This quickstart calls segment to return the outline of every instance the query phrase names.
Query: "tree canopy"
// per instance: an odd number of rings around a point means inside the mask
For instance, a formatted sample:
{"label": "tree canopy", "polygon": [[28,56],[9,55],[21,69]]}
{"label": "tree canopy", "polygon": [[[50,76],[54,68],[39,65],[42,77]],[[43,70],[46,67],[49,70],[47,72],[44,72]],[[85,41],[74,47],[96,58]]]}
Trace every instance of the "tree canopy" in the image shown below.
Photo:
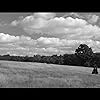
{"label": "tree canopy", "polygon": [[[86,64],[89,64],[90,64],[90,63],[93,59],[94,55],[92,50],[93,49],[89,48],[90,47],[85,44],[80,44],[78,48],[76,49],[75,54],[75,55],[84,61],[85,61]],[[88,66],[89,66],[90,65],[88,65]]]}

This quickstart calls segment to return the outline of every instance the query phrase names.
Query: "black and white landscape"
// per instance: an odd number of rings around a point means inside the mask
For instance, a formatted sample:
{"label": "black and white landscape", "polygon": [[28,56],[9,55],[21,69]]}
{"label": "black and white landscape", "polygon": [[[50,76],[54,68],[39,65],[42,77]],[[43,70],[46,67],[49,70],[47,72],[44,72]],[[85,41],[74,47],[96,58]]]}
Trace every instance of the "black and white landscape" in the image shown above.
{"label": "black and white landscape", "polygon": [[99,88],[100,86],[100,69],[99,71],[100,65],[100,13],[83,13],[69,12],[71,13],[63,12],[64,13],[58,12],[60,13],[52,12],[36,12],[34,13],[0,13],[0,87],[3,88],[58,88]]}

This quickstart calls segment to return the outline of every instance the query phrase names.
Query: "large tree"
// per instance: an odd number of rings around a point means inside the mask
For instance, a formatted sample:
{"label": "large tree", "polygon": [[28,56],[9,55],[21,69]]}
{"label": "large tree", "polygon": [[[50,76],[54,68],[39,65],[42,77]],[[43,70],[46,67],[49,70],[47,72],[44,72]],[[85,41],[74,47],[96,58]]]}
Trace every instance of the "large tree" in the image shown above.
{"label": "large tree", "polygon": [[94,56],[92,49],[90,48],[85,44],[79,44],[81,45],[77,48],[79,49],[76,49],[75,54],[76,56],[85,61],[85,63],[84,64],[88,66],[92,66],[90,65],[92,64],[94,68],[92,72],[92,74],[98,74],[97,66],[95,57]]}
{"label": "large tree", "polygon": [[75,54],[76,56],[82,60],[83,60],[84,64],[84,65],[89,66],[91,66],[91,63],[93,59],[94,55],[92,49],[90,48],[85,44],[79,44],[81,45],[77,48],[79,49],[76,49]]}

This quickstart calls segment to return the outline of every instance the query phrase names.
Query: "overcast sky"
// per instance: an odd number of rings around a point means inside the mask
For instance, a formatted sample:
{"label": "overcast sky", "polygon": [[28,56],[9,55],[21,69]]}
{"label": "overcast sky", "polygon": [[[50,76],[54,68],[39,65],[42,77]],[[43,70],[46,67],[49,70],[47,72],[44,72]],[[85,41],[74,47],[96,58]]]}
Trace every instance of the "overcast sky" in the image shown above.
{"label": "overcast sky", "polygon": [[32,13],[28,12],[30,13],[0,13],[0,54],[7,54],[7,53],[15,55],[27,55],[31,56],[35,54],[47,55],[58,54],[70,53],[74,53],[75,49],[79,46],[80,43],[84,43],[91,47],[92,48],[94,52],[100,52],[100,14],[98,13],[80,13],[72,12],[68,13],[66,12],[60,13],[62,12],[57,13],[53,12],[38,12]]}

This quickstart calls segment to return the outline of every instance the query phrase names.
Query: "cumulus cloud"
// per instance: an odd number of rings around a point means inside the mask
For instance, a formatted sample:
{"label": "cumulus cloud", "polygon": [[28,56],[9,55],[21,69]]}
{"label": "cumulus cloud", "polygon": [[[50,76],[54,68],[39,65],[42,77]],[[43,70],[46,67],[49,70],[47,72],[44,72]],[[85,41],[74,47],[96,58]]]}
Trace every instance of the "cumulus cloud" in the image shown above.
{"label": "cumulus cloud", "polygon": [[98,50],[98,48],[100,48],[99,44],[100,46],[100,41],[95,41],[88,39],[90,40],[70,40],[64,39],[54,38],[40,37],[40,38],[36,40],[36,41],[39,46],[40,47],[45,49],[42,50],[50,52],[50,50],[52,51],[54,49],[51,50],[52,49],[49,50],[50,49],[46,49],[44,48],[49,48],[49,47],[53,48],[57,49],[54,51],[58,52],[62,53],[61,52],[65,53],[68,52],[66,53],[70,52],[74,52],[77,47],[81,44],[86,44],[90,47],[92,47],[94,51]]}
{"label": "cumulus cloud", "polygon": [[87,43],[88,44],[92,42],[92,40],[69,40],[65,39],[53,38],[41,37],[36,40],[37,42],[38,43],[50,46],[57,47],[66,47],[70,46],[70,47],[74,45],[76,45],[82,43]]}
{"label": "cumulus cloud", "polygon": [[43,13],[35,13],[32,15],[25,17],[26,18],[21,17],[18,21],[16,20],[11,23],[11,25],[15,26],[19,24],[23,24],[21,25],[25,24],[24,25],[30,24],[33,25],[34,23],[34,25],[38,22],[40,22],[40,24],[45,22],[44,21],[54,18],[56,15],[55,13],[45,13],[41,12]]}
{"label": "cumulus cloud", "polygon": [[0,33],[0,42],[9,42],[17,40],[19,40],[19,37],[17,36],[12,36],[8,34]]}
{"label": "cumulus cloud", "polygon": [[[4,47],[4,48],[7,47],[8,49],[12,48],[12,49],[16,48],[17,51],[17,49],[20,50],[18,49],[22,50],[22,48],[26,50],[26,49],[29,50],[33,48],[33,49],[38,48],[38,50],[40,53],[39,49],[43,51],[41,52],[51,53],[49,52],[59,53],[66,52],[69,48],[70,50],[68,51],[74,51],[78,45],[84,43],[93,48],[96,48],[93,50],[98,50],[99,47],[100,49],[100,41],[94,41],[89,39],[87,40],[72,40],[68,39],[70,40],[57,38],[52,37],[52,38],[45,37],[41,37],[35,40],[30,37],[22,36],[12,36],[8,34],[0,33],[0,42],[8,43],[10,44],[5,44],[5,46],[4,45],[0,45],[3,47]],[[9,43],[10,42],[12,43]]]}
{"label": "cumulus cloud", "polygon": [[[64,38],[64,37],[68,39],[70,38],[71,39],[82,39],[83,36],[83,39],[89,39],[100,34],[100,28],[98,26],[90,24],[89,22],[81,18],[77,18],[77,17],[75,18],[67,16],[69,17],[58,17],[54,15],[56,14],[52,13],[35,13],[35,14],[28,16],[19,21],[14,21],[13,23],[14,25],[19,24],[23,29],[26,33],[33,35],[37,33],[38,34],[43,33],[41,34],[46,34],[59,38]],[[98,16],[94,15],[93,15],[90,20],[92,24],[93,23],[96,22],[98,18]],[[79,15],[75,14],[73,15],[77,16]]]}
{"label": "cumulus cloud", "polygon": [[[90,48],[91,46],[94,52],[99,50],[100,48],[100,41],[96,41],[88,39],[89,40],[70,40],[64,39],[54,38],[40,37],[40,38],[36,40],[37,44],[39,43],[39,45],[42,49],[43,47],[42,51],[47,52],[53,52],[53,49],[50,48],[54,48],[54,52],[56,53],[60,53],[58,52],[63,53],[67,53],[65,52],[69,53],[72,52],[70,53],[74,53],[75,49],[81,44],[87,44]],[[47,49],[48,48],[50,49]]]}
{"label": "cumulus cloud", "polygon": [[[2,45],[0,44],[0,51],[3,47],[3,51],[4,50],[12,52],[11,54],[13,54],[14,50],[16,52],[21,52],[21,54],[25,54],[23,55],[27,54],[31,55],[35,53],[40,54],[48,54],[46,55],[50,54],[48,55],[57,54],[72,53],[74,53],[75,49],[80,45],[78,44],[84,43],[93,48],[94,51],[98,51],[100,48],[100,43],[99,41],[87,40],[71,40],[63,39],[55,38],[41,37],[35,40],[34,40],[29,37],[22,36],[18,36],[18,39],[14,39],[15,37],[13,36],[7,35],[7,38],[6,39],[8,39],[8,37],[10,37],[9,40],[11,43],[10,43],[6,40],[4,39],[0,39],[3,41],[1,43],[4,42],[8,44],[4,44]],[[3,35],[6,37],[4,33]],[[12,39],[11,39],[12,37],[14,38]],[[18,41],[15,41],[16,40]]]}
{"label": "cumulus cloud", "polygon": [[24,35],[20,36],[15,36],[3,33],[0,33],[0,42],[9,42],[22,41],[28,41],[32,40],[31,37],[23,36]]}
{"label": "cumulus cloud", "polygon": [[[91,47],[95,51],[100,49],[100,27],[96,25],[92,24],[97,22],[99,17],[95,15],[90,15],[92,16],[88,17],[88,20],[85,20],[84,17],[81,16],[76,13],[69,14],[72,16],[67,16],[57,17],[56,14],[52,13],[34,13],[34,14],[21,19],[17,21],[17,20],[12,22],[13,27],[14,26],[18,26],[17,25],[23,28],[23,29],[27,34],[31,34],[34,37],[35,34],[37,34],[39,38],[35,40],[29,37],[16,37],[20,39],[17,40],[24,41],[24,45],[23,42],[19,42],[19,45],[27,46],[28,49],[28,47],[35,48],[32,50],[37,52],[35,53],[51,53],[52,55],[53,51],[55,53],[74,52],[75,50],[79,45],[79,44],[84,43]],[[44,37],[45,34],[47,34],[47,38],[46,36]],[[13,38],[15,37],[16,39],[15,35]],[[2,38],[1,40],[3,40]],[[53,37],[50,37],[51,36]]]}

